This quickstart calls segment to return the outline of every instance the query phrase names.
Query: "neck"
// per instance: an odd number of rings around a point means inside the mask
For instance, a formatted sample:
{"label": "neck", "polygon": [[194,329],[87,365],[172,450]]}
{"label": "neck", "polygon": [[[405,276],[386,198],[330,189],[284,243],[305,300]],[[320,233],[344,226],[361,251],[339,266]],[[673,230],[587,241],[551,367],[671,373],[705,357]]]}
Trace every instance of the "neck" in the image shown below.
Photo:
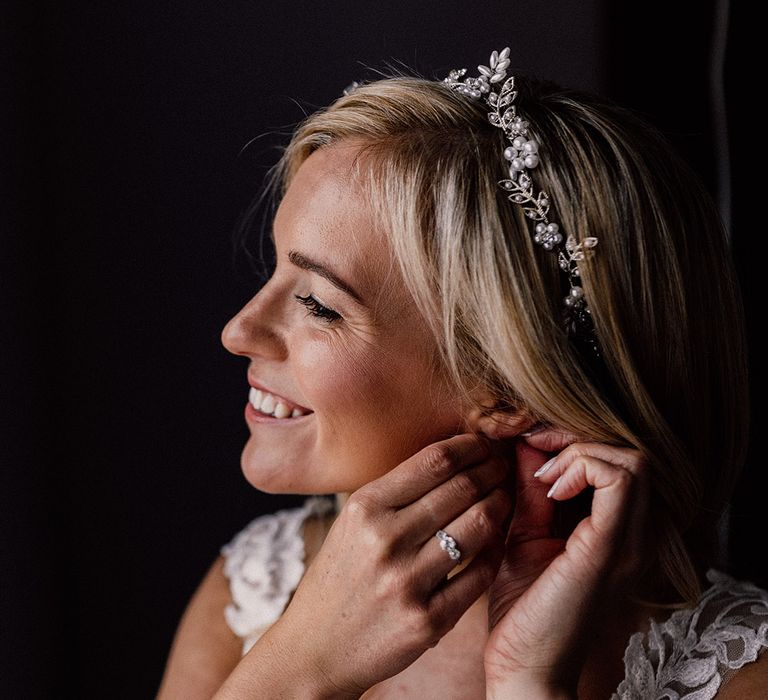
{"label": "neck", "polygon": [[335,494],[336,500],[336,506],[337,512],[340,512],[346,502],[351,494],[350,492],[338,492]]}

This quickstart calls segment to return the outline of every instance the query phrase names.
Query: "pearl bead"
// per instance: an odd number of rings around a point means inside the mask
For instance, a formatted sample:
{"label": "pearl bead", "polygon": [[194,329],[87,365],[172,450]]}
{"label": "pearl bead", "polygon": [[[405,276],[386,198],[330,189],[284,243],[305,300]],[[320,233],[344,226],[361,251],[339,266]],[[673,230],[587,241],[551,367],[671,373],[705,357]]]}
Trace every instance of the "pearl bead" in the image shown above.
{"label": "pearl bead", "polygon": [[511,147],[507,147],[504,151],[504,157],[508,160],[512,161],[511,160],[518,156],[518,151],[515,149]]}
{"label": "pearl bead", "polygon": [[535,140],[531,139],[526,142],[523,146],[523,150],[527,153],[534,154],[538,152],[538,144]]}
{"label": "pearl bead", "polygon": [[532,168],[536,167],[538,164],[538,156],[534,154],[530,154],[532,155],[528,155],[523,159],[527,167]]}
{"label": "pearl bead", "polygon": [[558,224],[554,223],[549,223],[547,226],[547,231],[552,233],[557,232],[559,228]]}
{"label": "pearl bead", "polygon": [[518,136],[513,139],[512,143],[513,147],[519,150],[522,150],[526,141],[523,137],[519,136]]}
{"label": "pearl bead", "polygon": [[535,227],[536,232],[539,233],[544,233],[546,230],[546,226],[545,224],[540,222]]}
{"label": "pearl bead", "polygon": [[522,158],[516,157],[511,162],[511,167],[518,171],[521,171],[525,169],[525,164]]}

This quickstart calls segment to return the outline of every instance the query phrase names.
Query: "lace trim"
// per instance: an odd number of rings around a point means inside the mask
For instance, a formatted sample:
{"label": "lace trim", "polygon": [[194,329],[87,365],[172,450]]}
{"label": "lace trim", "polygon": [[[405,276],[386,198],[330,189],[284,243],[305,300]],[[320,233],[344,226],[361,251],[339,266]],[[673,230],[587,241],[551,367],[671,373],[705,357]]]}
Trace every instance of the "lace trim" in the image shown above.
{"label": "lace trim", "polygon": [[321,516],[335,509],[335,503],[320,496],[310,496],[301,507],[285,509],[255,518],[228,543],[220,548],[221,554],[225,556],[224,573],[229,579],[232,602],[225,607],[224,613],[228,626],[244,640],[242,655],[246,653],[258,639],[282,614],[292,594],[297,587],[304,572],[305,547],[302,529],[305,520],[314,515]]}
{"label": "lace trim", "polygon": [[[648,633],[639,632],[632,635],[624,654],[625,676],[610,700],[711,700],[719,689],[746,663],[754,661],[768,646],[768,592],[747,581],[739,581],[716,569],[710,569],[705,576],[712,585],[705,591],[696,607],[673,612],[666,621],[659,623],[652,619]],[[287,509],[257,517],[220,550],[225,557],[224,573],[230,580],[232,602],[225,607],[224,614],[229,627],[243,640],[243,656],[281,615],[304,573],[304,542],[302,529],[305,520],[312,515],[322,516],[334,510],[337,504],[320,496],[311,496],[298,508]]]}
{"label": "lace trim", "polygon": [[661,625],[652,619],[649,633],[638,632],[632,635],[624,655],[625,677],[610,700],[711,700],[719,689],[746,663],[754,661],[768,646],[768,592],[747,581],[739,581],[724,572],[711,568],[705,574],[711,586],[705,591],[696,607],[673,612]]}

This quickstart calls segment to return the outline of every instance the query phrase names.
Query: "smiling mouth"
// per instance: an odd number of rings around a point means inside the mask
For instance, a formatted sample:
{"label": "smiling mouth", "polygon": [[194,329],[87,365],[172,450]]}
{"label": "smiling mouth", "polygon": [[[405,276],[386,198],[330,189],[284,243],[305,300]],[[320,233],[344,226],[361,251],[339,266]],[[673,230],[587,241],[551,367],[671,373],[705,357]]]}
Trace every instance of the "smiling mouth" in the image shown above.
{"label": "smiling mouth", "polygon": [[279,419],[287,419],[296,418],[311,414],[313,411],[307,411],[291,404],[286,401],[267,392],[251,387],[249,393],[249,406],[253,408],[256,413],[262,416],[267,416]]}

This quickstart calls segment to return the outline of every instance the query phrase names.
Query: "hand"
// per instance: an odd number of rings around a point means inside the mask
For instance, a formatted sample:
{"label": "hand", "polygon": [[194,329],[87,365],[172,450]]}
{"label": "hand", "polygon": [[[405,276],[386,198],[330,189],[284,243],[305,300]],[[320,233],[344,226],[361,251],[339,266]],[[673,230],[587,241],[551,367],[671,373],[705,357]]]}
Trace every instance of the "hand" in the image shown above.
{"label": "hand", "polygon": [[[270,630],[272,642],[283,643],[293,659],[310,660],[329,695],[357,697],[370,687],[410,666],[425,650],[435,646],[479,596],[488,589],[498,571],[513,507],[507,491],[498,487],[507,476],[508,464],[503,458],[494,455],[487,439],[467,433],[429,445],[382,477],[367,484],[351,494],[330,529],[321,548],[304,575],[285,613]],[[435,534],[443,528],[460,544],[463,561],[473,558],[459,573],[445,578],[458,564],[443,551]]]}
{"label": "hand", "polygon": [[[641,556],[647,546],[646,533],[649,487],[644,456],[636,449],[580,441],[574,436],[547,429],[515,443],[517,480],[515,510],[500,571],[489,592],[489,636],[484,655],[488,697],[575,697],[580,672],[584,662],[591,623],[595,620],[598,605],[614,593],[626,589],[641,565]],[[594,487],[591,514],[578,524],[566,541],[552,536],[555,503],[575,496],[589,486]],[[537,478],[533,473],[557,450],[562,450],[548,469]],[[557,480],[557,486],[550,500],[546,494]]]}

